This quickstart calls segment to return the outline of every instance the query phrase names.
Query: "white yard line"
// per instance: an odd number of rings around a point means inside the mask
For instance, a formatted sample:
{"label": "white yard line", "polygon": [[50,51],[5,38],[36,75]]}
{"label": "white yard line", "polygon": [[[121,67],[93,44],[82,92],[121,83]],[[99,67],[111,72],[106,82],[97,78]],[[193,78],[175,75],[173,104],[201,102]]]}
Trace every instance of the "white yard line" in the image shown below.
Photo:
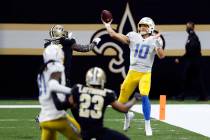
{"label": "white yard line", "polygon": [[13,109],[18,108],[41,108],[41,106],[39,105],[0,105],[0,108],[5,108],[3,109],[10,108],[15,108]]}
{"label": "white yard line", "polygon": [[[197,104],[188,105],[184,104],[180,104],[178,105],[167,105],[166,108],[166,118],[163,122],[189,130],[200,134],[205,136],[210,137],[210,105],[204,104],[201,105]],[[151,117],[159,120],[159,105],[152,105],[151,110]],[[132,107],[131,110],[142,114],[142,106],[140,105],[136,105]]]}
{"label": "white yard line", "polygon": [[[181,104],[177,105],[167,105],[166,108],[166,118],[163,122],[176,126],[195,132],[205,136],[210,137],[210,105],[204,104],[201,105],[197,104],[191,104],[193,105],[185,104]],[[40,108],[40,105],[0,105],[0,108]],[[151,112],[151,117],[159,120],[159,105],[152,105]],[[142,106],[140,105],[136,105],[132,107],[131,110],[142,114]]]}

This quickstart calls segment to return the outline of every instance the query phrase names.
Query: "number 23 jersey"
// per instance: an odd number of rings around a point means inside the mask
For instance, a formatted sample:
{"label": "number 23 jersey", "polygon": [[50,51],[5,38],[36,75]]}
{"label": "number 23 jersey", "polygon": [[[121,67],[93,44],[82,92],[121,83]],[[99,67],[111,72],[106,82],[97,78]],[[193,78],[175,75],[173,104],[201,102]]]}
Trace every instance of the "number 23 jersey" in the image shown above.
{"label": "number 23 jersey", "polygon": [[100,89],[88,87],[84,86],[80,84],[76,84],[72,89],[72,92],[74,103],[76,103],[76,112],[79,114],[75,114],[78,116],[77,120],[79,123],[82,129],[88,131],[95,130],[99,129],[103,127],[103,120],[105,111],[107,106],[116,100],[116,96],[114,92],[114,91],[107,89]]}
{"label": "number 23 jersey", "polygon": [[130,67],[129,69],[141,72],[151,72],[152,67],[154,60],[155,54],[156,54],[155,50],[157,38],[156,40],[153,35],[145,39],[138,33],[134,32],[129,32],[126,36],[128,37],[130,41],[129,45],[130,49]]}

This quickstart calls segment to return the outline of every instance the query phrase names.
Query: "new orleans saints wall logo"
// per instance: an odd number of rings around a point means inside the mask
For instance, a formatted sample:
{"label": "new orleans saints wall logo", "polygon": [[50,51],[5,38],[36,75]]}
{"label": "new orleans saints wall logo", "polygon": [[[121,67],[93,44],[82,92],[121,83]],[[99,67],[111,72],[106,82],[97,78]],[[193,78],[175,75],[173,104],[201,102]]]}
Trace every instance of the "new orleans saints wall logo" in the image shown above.
{"label": "new orleans saints wall logo", "polygon": [[[121,75],[125,78],[129,62],[129,48],[127,45],[121,44],[121,43],[117,41],[112,39],[108,34],[105,28],[104,28],[95,32],[91,39],[92,42],[93,38],[99,37],[103,40],[98,44],[98,46],[93,49],[95,50],[93,50],[96,55],[103,55],[105,54],[103,53],[109,49],[113,49],[114,53],[115,51],[116,56],[113,57],[109,63],[109,65],[108,66],[110,71],[114,73],[121,73]],[[116,32],[123,33],[121,34],[126,34],[131,31],[136,31],[136,25],[133,19],[129,6],[129,5],[127,2],[126,8],[121,21],[116,30]]]}

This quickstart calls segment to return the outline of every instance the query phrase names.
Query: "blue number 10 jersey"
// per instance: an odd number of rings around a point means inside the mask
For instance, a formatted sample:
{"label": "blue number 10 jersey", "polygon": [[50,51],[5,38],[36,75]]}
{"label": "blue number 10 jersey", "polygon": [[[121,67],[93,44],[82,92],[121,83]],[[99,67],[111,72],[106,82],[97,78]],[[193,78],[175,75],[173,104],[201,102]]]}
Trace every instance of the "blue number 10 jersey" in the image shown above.
{"label": "blue number 10 jersey", "polygon": [[156,53],[155,48],[157,47],[156,42],[157,44],[157,39],[153,36],[151,36],[145,39],[138,33],[134,32],[129,32],[127,35],[130,41],[129,48],[130,46],[130,68],[128,69],[134,70],[140,72],[151,72],[152,67],[154,60],[155,55]]}

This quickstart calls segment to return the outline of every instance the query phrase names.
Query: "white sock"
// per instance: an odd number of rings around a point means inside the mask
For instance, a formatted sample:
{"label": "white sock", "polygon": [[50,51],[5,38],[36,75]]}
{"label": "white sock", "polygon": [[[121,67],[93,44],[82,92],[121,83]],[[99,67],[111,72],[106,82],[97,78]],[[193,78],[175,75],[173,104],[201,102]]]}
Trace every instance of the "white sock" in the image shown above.
{"label": "white sock", "polygon": [[124,113],[125,118],[127,119],[128,117],[128,113]]}
{"label": "white sock", "polygon": [[150,126],[150,120],[145,120],[145,126]]}

